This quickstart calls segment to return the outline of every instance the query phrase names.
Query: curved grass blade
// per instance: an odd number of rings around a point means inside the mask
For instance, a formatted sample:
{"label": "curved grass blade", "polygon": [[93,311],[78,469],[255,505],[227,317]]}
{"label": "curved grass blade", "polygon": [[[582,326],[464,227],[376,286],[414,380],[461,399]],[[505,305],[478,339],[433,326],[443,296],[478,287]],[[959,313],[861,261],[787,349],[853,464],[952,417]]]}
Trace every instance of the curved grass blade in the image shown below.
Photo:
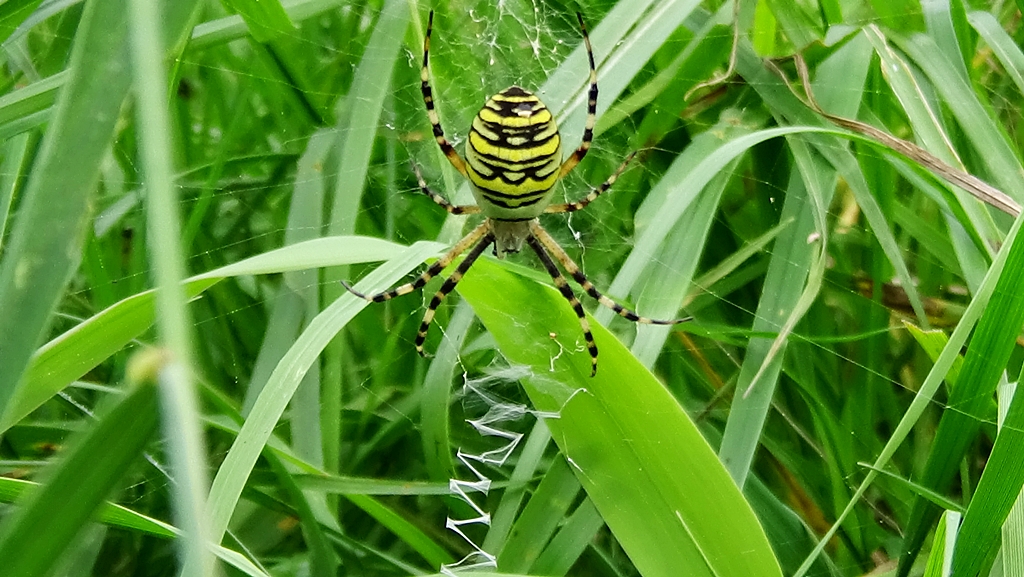
{"label": "curved grass blade", "polygon": [[[145,332],[154,322],[154,291],[147,291],[127,298],[96,314],[37,350],[28,369],[25,380],[0,420],[0,433],[8,429],[62,390]],[[224,278],[235,276],[267,274],[321,267],[379,261],[394,257],[406,249],[397,244],[378,239],[362,237],[329,237],[294,244],[259,255],[192,277],[186,281],[187,295],[194,298]],[[433,244],[436,250],[441,245]]]}
{"label": "curved grass blade", "polygon": [[985,575],[1000,543],[1000,531],[1014,505],[1019,499],[1024,481],[1024,394],[1014,394],[977,488],[965,514],[958,536],[953,558],[953,575]]}
{"label": "curved grass blade", "polygon": [[[209,499],[209,505],[214,542],[219,542],[227,528],[228,523],[251,471],[305,373],[334,336],[368,303],[350,294],[346,294],[331,304],[313,319],[279,363],[261,392],[213,481]],[[357,284],[355,288],[365,293],[384,286],[389,286],[400,279],[436,251],[435,243],[419,242],[404,250],[399,257],[379,267]]]}
{"label": "curved grass blade", "polygon": [[[106,502],[99,506],[95,515],[95,521],[115,527],[163,538],[175,538],[181,533],[176,527],[117,504]],[[222,560],[252,577],[268,577],[268,574],[261,570],[245,557],[235,551],[218,546],[211,546],[212,552]],[[23,480],[0,477],[0,502],[11,503],[22,497],[28,490],[36,490],[39,484]]]}

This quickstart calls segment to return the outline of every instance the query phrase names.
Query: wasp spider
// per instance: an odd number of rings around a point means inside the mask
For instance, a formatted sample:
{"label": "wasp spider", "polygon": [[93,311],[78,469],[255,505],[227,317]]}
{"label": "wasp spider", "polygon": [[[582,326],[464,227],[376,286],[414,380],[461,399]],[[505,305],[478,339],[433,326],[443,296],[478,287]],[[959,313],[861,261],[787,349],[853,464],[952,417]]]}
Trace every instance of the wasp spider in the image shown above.
{"label": "wasp spider", "polygon": [[572,307],[578,317],[592,361],[592,376],[596,374],[598,351],[582,306],[551,257],[558,261],[587,294],[625,318],[637,323],[667,325],[684,322],[691,319],[655,320],[640,316],[600,293],[586,277],[579,267],[538,222],[541,213],[564,213],[581,210],[610,188],[632,158],[632,153],[607,180],[580,201],[563,204],[551,204],[555,184],[578,164],[590,149],[595,121],[598,90],[594,58],[582,15],[577,13],[589,60],[590,80],[588,111],[582,144],[563,161],[560,135],[552,114],[534,94],[517,86],[512,86],[491,97],[474,117],[463,159],[445,137],[436,110],[429,81],[428,64],[433,15],[431,11],[425,36],[421,88],[435,140],[454,168],[470,181],[477,205],[456,206],[430,190],[418,168],[413,164],[420,190],[452,215],[483,213],[485,220],[461,240],[414,281],[376,295],[364,295],[345,285],[356,296],[374,302],[382,302],[411,292],[422,287],[468,249],[468,254],[431,299],[414,343],[421,356],[428,328],[442,299],[449,294],[479,256],[492,244],[497,258],[520,251],[524,242],[536,253],[560,292]]}

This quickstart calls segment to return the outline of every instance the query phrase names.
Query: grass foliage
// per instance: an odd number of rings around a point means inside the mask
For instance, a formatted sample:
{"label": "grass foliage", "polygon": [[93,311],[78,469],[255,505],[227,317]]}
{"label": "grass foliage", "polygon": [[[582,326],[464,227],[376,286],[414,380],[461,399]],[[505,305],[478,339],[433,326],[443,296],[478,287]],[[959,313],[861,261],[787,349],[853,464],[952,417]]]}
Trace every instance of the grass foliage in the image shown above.
{"label": "grass foliage", "polygon": [[[0,87],[0,565],[20,576],[423,575],[460,560],[497,562],[478,575],[697,576],[1024,576],[1024,396],[1014,395],[1024,359],[1024,241],[1020,236],[1024,183],[1020,135],[1024,66],[1021,2],[822,0],[817,2],[563,1],[268,0],[70,1],[10,0],[0,5],[0,36],[6,57]],[[581,212],[542,219],[598,288],[650,318],[695,317],[687,325],[637,327],[585,299],[601,357],[594,379],[576,317],[530,254],[481,258],[438,313],[422,359],[410,342],[437,280],[420,293],[377,305],[354,298],[339,280],[368,293],[402,282],[460,237],[475,219],[448,215],[419,193],[409,162],[420,165],[430,185],[457,204],[472,203],[471,190],[436,147],[419,90],[427,10],[436,10],[431,63],[435,99],[448,136],[461,147],[480,102],[512,83],[536,91],[557,116],[568,149],[580,143],[586,112],[586,59],[574,13],[583,12],[597,59],[600,91],[595,146],[556,194],[574,200],[605,179],[633,149],[640,153],[609,193]]]}

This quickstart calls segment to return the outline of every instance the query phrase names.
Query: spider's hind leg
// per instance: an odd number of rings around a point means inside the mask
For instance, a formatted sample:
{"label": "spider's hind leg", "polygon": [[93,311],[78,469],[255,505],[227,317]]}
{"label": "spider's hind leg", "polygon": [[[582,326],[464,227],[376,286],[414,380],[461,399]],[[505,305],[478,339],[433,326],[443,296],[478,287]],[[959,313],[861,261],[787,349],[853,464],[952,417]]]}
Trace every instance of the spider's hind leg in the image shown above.
{"label": "spider's hind leg", "polygon": [[602,305],[611,309],[619,315],[633,322],[644,324],[665,325],[672,325],[690,321],[692,317],[677,319],[663,320],[644,317],[629,309],[620,305],[598,291],[585,275],[579,267],[546,231],[540,226],[539,222],[532,222],[531,227],[531,233],[543,247],[555,257],[585,291]]}
{"label": "spider's hind leg", "polygon": [[597,371],[598,350],[582,305],[569,286],[567,281],[561,273],[542,244],[534,234],[526,237],[526,241],[534,251],[555,283],[556,287],[573,309],[578,318],[592,362],[591,377],[595,376]]}
{"label": "spider's hind leg", "polygon": [[477,259],[488,247],[494,240],[493,234],[488,233],[476,245],[447,279],[431,300],[425,313],[417,334],[415,341],[416,350],[421,356],[425,356],[423,347],[429,327],[435,315],[437,309],[443,300],[454,288]]}

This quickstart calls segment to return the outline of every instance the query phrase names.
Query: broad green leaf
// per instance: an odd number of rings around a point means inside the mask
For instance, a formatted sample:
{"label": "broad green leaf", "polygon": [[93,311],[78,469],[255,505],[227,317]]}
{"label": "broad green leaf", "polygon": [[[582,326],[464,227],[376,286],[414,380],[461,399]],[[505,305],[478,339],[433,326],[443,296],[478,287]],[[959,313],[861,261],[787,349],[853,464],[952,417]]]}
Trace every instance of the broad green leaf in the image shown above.
{"label": "broad green leaf", "polygon": [[644,577],[691,575],[741,576],[782,575],[753,512],[708,445],[677,402],[608,330],[591,322],[600,352],[597,376],[590,378],[590,364],[578,323],[570,307],[554,289],[540,287],[483,258],[459,285],[459,292],[469,301],[511,364],[524,365],[529,372],[522,382],[536,409],[559,415],[546,421],[559,448],[595,506]]}

